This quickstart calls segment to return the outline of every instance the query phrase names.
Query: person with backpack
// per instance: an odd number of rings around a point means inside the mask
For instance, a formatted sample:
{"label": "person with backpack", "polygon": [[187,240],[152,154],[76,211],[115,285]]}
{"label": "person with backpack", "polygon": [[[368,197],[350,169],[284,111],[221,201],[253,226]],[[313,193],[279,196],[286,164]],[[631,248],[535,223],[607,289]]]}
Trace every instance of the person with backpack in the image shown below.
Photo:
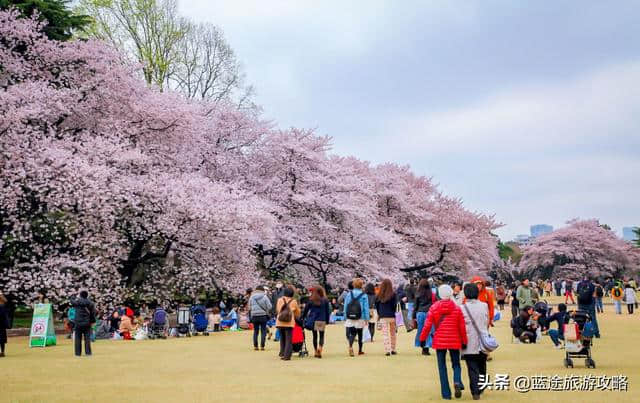
{"label": "person with backpack", "polygon": [[276,326],[280,333],[280,348],[279,357],[283,360],[287,361],[291,359],[293,348],[292,342],[293,330],[295,326],[295,319],[300,317],[301,312],[297,302],[293,297],[295,292],[292,286],[285,286],[283,292],[283,296],[277,301],[276,308],[277,315],[276,320]]}
{"label": "person with backpack", "polygon": [[322,354],[325,338],[325,327],[329,322],[331,310],[329,302],[326,296],[326,292],[322,286],[316,285],[311,290],[311,294],[306,304],[302,315],[304,327],[312,332],[313,339],[314,355],[315,358],[322,358]]}
{"label": "person with backpack", "polygon": [[270,300],[265,293],[264,287],[261,285],[256,287],[256,290],[250,295],[248,303],[250,321],[253,325],[253,342],[254,350],[258,352],[258,337],[260,333],[260,350],[264,351],[265,347],[267,331],[267,322],[269,321],[270,313],[272,309],[272,305]]}
{"label": "person with backpack", "polygon": [[344,307],[345,324],[349,346],[348,352],[351,357],[355,356],[353,348],[353,344],[357,335],[358,341],[358,355],[364,355],[363,346],[363,329],[367,324],[369,320],[369,304],[367,295],[362,291],[363,283],[362,279],[357,278],[352,281],[353,289],[344,298]]}
{"label": "person with backpack", "polygon": [[479,290],[474,284],[466,284],[464,287],[464,293],[466,301],[462,308],[462,312],[464,317],[468,343],[466,347],[462,351],[463,358],[466,362],[471,393],[474,400],[478,400],[482,391],[478,388],[479,380],[481,375],[486,375],[487,361],[487,354],[482,351],[482,346],[480,338],[484,335],[488,326],[488,306],[478,300]]}
{"label": "person with backpack", "polygon": [[395,319],[396,308],[399,303],[398,298],[393,290],[393,287],[390,279],[384,279],[381,284],[379,293],[375,303],[376,311],[382,326],[385,355],[388,356],[397,354],[396,349],[396,337],[397,329]]}
{"label": "person with backpack", "polygon": [[438,293],[440,300],[433,304],[430,309],[424,326],[421,332],[420,341],[425,342],[432,328],[435,327],[432,346],[436,351],[442,399],[451,399],[451,392],[446,365],[446,355],[448,350],[452,362],[455,397],[459,399],[464,388],[461,377],[460,350],[467,347],[468,341],[463,313],[458,305],[452,300],[453,290],[449,285],[445,284],[438,287]]}
{"label": "person with backpack", "polygon": [[631,283],[627,283],[625,284],[624,295],[624,300],[627,306],[628,312],[628,314],[633,314],[634,308],[634,306],[637,302],[636,292]]}
{"label": "person with backpack", "polygon": [[434,302],[433,303],[434,298],[432,293],[431,286],[428,281],[429,280],[423,278],[419,281],[414,301],[414,308],[412,320],[417,331],[414,341],[414,347],[420,347],[423,355],[430,355],[428,344],[429,340],[422,342],[420,338],[429,310]]}
{"label": "person with backpack", "polygon": [[594,334],[596,338],[600,338],[600,334],[597,320],[595,296],[596,295],[595,286],[585,274],[582,281],[579,282],[577,286],[577,295],[578,309],[589,313],[594,330]]}
{"label": "person with backpack", "polygon": [[82,350],[82,340],[84,337],[85,355],[88,356],[92,356],[91,345],[91,328],[96,322],[96,313],[94,305],[88,298],[88,292],[84,290],[80,292],[80,293],[78,298],[71,298],[70,302],[72,307],[75,308],[74,344],[76,356],[81,356]]}
{"label": "person with backpack", "polygon": [[595,285],[595,299],[596,309],[597,313],[604,313],[603,306],[604,289],[601,284],[597,283]]}
{"label": "person with backpack", "polygon": [[624,291],[620,284],[620,282],[616,282],[615,286],[612,288],[611,293],[611,297],[613,301],[616,315],[617,314],[621,314],[621,308],[622,300],[624,296]]}

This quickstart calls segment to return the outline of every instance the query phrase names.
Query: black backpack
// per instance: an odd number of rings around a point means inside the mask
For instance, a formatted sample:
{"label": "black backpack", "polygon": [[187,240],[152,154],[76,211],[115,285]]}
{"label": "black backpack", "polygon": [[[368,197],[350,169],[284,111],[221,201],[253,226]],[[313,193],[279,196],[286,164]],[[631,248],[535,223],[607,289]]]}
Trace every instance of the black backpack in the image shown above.
{"label": "black backpack", "polygon": [[591,291],[591,287],[589,287],[589,284],[585,283],[584,284],[580,284],[578,288],[578,303],[588,305],[586,304],[591,304],[593,301],[593,294]]}
{"label": "black backpack", "polygon": [[361,306],[359,302],[359,299],[364,293],[359,294],[357,297],[354,297],[352,290],[350,293],[351,299],[347,307],[347,318],[353,320],[358,320],[362,318],[362,311]]}
{"label": "black backpack", "polygon": [[600,298],[602,298],[604,296],[604,292],[602,287],[601,286],[597,286],[596,289],[596,296]]}

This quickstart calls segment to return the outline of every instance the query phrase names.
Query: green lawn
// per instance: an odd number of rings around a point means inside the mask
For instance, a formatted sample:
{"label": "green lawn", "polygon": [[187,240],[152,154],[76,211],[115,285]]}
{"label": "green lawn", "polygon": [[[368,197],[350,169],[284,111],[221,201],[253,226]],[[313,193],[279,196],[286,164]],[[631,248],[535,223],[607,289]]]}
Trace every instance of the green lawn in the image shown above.
{"label": "green lawn", "polygon": [[[228,332],[202,337],[147,341],[100,341],[94,344],[94,357],[75,358],[69,340],[59,338],[59,346],[42,349],[28,349],[26,337],[10,339],[7,357],[0,359],[0,401],[283,401],[366,401],[371,402],[386,401],[411,402],[439,400],[439,387],[435,356],[423,357],[412,346],[413,333],[400,332],[398,357],[384,357],[381,339],[366,345],[366,356],[351,358],[347,356],[343,327],[339,325],[329,327],[324,359],[294,357],[289,363],[278,360],[276,343],[270,341],[266,352],[254,352],[250,346],[250,332]],[[576,369],[565,369],[562,364],[564,352],[553,349],[547,337],[538,345],[511,344],[507,319],[499,321],[494,332],[502,344],[489,365],[489,374],[502,373],[510,374],[512,379],[519,375],[626,375],[629,379],[629,392],[531,392],[524,394],[513,391],[487,391],[482,400],[506,402],[519,401],[565,402],[569,401],[598,402],[613,398],[616,402],[639,401],[640,355],[637,345],[640,340],[640,315],[613,315],[613,306],[606,306],[607,313],[599,317],[604,338],[595,341],[593,353],[598,369],[585,369],[583,360],[575,360]],[[464,391],[462,400],[471,400],[470,392]],[[467,383],[466,368],[463,362],[463,381]]]}

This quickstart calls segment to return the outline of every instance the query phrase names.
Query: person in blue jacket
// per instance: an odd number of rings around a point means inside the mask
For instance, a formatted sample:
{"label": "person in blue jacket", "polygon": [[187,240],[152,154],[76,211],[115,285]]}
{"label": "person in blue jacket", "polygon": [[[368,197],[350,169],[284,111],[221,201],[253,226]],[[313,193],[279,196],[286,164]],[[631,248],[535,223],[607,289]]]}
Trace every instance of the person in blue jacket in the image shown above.
{"label": "person in blue jacket", "polygon": [[357,335],[358,338],[358,355],[364,355],[363,346],[363,330],[367,325],[370,317],[369,310],[369,304],[367,295],[362,290],[364,283],[362,279],[357,278],[352,281],[353,289],[344,297],[344,306],[345,326],[347,330],[347,334],[349,346],[349,356],[354,357],[353,344]]}

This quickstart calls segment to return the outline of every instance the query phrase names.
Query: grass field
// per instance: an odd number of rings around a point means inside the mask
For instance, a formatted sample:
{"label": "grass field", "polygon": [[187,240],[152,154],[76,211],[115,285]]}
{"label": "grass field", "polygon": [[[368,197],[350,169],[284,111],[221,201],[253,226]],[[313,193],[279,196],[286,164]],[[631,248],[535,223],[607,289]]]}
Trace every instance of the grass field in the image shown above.
{"label": "grass field", "polygon": [[[384,357],[381,338],[365,346],[366,356],[351,358],[347,356],[343,325],[329,326],[324,359],[294,357],[289,363],[277,360],[277,344],[270,340],[266,352],[254,352],[250,345],[251,332],[224,332],[205,337],[125,342],[121,341],[99,341],[94,344],[94,357],[75,358],[69,340],[59,338],[59,346],[42,349],[28,349],[26,338],[12,338],[8,347],[8,356],[0,359],[0,401],[125,401],[266,401],[296,402],[323,401],[414,402],[440,400],[438,377],[435,356],[423,357],[413,346],[413,334],[400,330],[397,357]],[[501,373],[510,374],[512,379],[519,375],[627,375],[629,383],[628,391],[568,392],[530,392],[525,394],[512,391],[486,391],[481,400],[501,402],[523,401],[562,402],[572,401],[589,402],[611,401],[620,402],[640,402],[640,352],[637,347],[640,337],[640,315],[615,315],[610,304],[605,314],[599,316],[603,337],[595,341],[593,353],[597,369],[585,369],[583,360],[577,359],[573,369],[563,368],[564,350],[555,350],[547,336],[540,345],[511,344],[508,320],[499,321],[493,332],[501,344],[489,366],[489,374]],[[463,362],[463,381],[467,384],[466,366]],[[466,389],[461,400],[472,400]],[[309,335],[308,346],[312,348]]]}

